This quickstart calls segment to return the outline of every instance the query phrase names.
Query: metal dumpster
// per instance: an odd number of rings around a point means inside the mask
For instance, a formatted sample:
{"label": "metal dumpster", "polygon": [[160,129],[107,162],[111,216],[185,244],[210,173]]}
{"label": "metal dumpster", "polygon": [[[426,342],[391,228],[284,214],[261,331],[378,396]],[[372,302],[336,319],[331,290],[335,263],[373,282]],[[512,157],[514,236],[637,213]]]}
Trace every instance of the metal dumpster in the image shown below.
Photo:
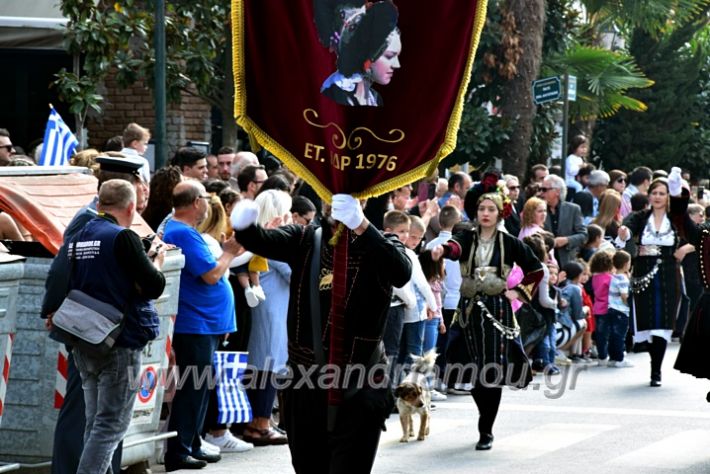
{"label": "metal dumpster", "polygon": [[[51,460],[54,429],[65,392],[67,355],[64,347],[49,338],[43,321],[39,316],[45,290],[44,285],[53,256],[61,244],[63,230],[73,215],[92,198],[96,188],[96,179],[75,168],[43,169],[39,167],[27,167],[23,170],[0,169],[0,208],[21,223],[37,242],[6,242],[11,251],[27,257],[19,286],[13,356],[13,369],[10,373],[6,401],[6,415],[0,428],[0,462],[47,463]],[[141,388],[137,397],[132,421],[125,439],[122,464],[126,466],[142,461],[152,461],[154,457],[164,388],[163,377],[168,365],[167,347],[172,336],[173,321],[177,310],[180,272],[185,263],[182,253],[178,249],[168,251],[163,268],[166,279],[165,291],[156,302],[161,319],[160,336],[145,347],[143,354]],[[153,232],[138,215],[131,228],[141,236]]]}
{"label": "metal dumpster", "polygon": [[17,317],[13,356],[13,369],[10,373],[6,402],[6,415],[0,428],[0,460],[8,462],[34,462],[47,461],[51,456],[53,435],[57,412],[54,408],[55,385],[59,347],[57,343],[49,339],[43,320],[39,318],[45,279],[51,262],[50,258],[29,257],[25,262],[24,272],[19,289],[17,307]]}
{"label": "metal dumpster", "polygon": [[24,270],[23,257],[0,253],[0,426],[2,423],[2,419],[5,408],[5,398],[12,359],[13,342],[16,330],[16,305],[20,280]]}

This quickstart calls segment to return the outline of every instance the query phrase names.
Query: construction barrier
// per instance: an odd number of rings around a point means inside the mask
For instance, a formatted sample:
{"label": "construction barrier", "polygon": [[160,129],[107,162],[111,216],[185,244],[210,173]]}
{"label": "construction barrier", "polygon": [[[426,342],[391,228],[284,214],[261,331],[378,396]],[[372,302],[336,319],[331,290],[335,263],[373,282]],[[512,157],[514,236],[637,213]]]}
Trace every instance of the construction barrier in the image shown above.
{"label": "construction barrier", "polygon": [[5,410],[5,402],[12,360],[12,354],[16,329],[16,305],[20,281],[24,271],[24,258],[6,254],[0,254],[0,371],[0,426],[2,425],[2,421]]}

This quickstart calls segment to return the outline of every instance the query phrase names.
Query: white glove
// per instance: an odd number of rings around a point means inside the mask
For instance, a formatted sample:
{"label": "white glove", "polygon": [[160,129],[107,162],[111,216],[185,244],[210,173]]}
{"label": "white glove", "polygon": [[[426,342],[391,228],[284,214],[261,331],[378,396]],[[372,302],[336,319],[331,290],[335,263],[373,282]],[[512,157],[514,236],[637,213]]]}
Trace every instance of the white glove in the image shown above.
{"label": "white glove", "polygon": [[360,226],[364,219],[364,214],[359,202],[359,201],[350,195],[346,194],[337,194],[332,196],[332,209],[331,216],[336,220],[341,222],[346,225],[349,229],[353,230]]}
{"label": "white glove", "polygon": [[668,182],[669,192],[671,196],[680,196],[682,191],[682,184],[681,169],[678,167],[673,167],[668,177]]}
{"label": "white glove", "polygon": [[256,222],[259,215],[259,207],[254,201],[247,199],[243,199],[237,203],[234,208],[231,215],[231,225],[234,230],[241,230],[245,229]]}

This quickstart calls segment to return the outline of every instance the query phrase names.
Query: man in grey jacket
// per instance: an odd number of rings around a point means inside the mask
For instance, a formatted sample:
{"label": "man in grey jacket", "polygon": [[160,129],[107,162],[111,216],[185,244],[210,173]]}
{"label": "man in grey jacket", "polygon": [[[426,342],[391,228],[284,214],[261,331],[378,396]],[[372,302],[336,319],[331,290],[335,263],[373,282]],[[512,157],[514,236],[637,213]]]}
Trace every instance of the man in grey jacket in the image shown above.
{"label": "man in grey jacket", "polygon": [[558,261],[560,268],[577,257],[578,251],[587,239],[587,230],[583,223],[582,212],[578,205],[566,201],[566,185],[563,179],[555,175],[548,175],[539,189],[548,205],[548,211],[545,223],[545,230],[552,232],[555,237],[555,256]]}

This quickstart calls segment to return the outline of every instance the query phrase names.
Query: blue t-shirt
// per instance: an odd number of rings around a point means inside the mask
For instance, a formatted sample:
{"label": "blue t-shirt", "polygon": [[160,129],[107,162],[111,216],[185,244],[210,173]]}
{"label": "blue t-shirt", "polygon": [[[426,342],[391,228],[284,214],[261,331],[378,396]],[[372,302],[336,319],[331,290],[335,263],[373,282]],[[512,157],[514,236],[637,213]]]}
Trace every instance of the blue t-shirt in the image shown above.
{"label": "blue t-shirt", "polygon": [[205,282],[200,276],[216,267],[217,263],[203,238],[197,230],[183,223],[172,219],[167,223],[163,239],[166,243],[173,244],[180,248],[185,258],[185,265],[181,272],[178,310],[175,326],[175,333],[190,334],[224,334],[236,331],[236,325],[234,296],[230,286],[226,279],[220,278],[216,284],[212,285]]}
{"label": "blue t-shirt", "polygon": [[614,274],[611,279],[609,291],[609,307],[628,315],[629,313],[629,307],[627,303],[625,303],[621,297],[624,294],[629,295],[629,280],[627,276],[623,274]]}

